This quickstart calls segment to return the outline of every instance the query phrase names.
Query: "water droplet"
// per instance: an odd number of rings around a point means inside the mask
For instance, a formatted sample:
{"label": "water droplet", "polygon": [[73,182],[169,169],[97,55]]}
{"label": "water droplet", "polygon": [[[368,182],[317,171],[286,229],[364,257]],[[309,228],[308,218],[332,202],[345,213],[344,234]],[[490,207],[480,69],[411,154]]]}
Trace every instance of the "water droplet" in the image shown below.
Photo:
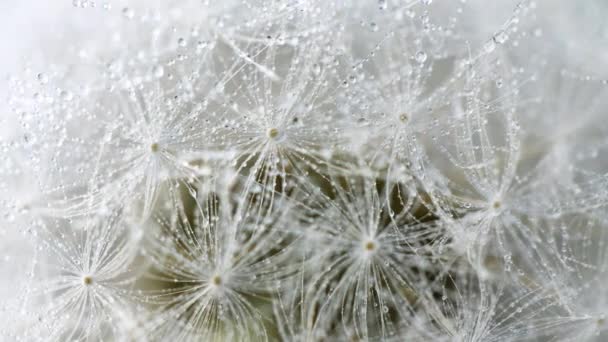
{"label": "water droplet", "polygon": [[422,3],[426,5],[428,5],[432,4],[433,0],[422,0]]}
{"label": "water droplet", "polygon": [[38,81],[42,84],[46,84],[48,81],[48,77],[47,75],[43,73],[38,73],[37,76]]}
{"label": "water droplet", "polygon": [[179,38],[178,41],[178,45],[181,47],[185,47],[187,44],[186,40],[183,38]]}
{"label": "water droplet", "polygon": [[73,97],[73,94],[71,92],[64,90],[63,89],[60,93],[61,100],[62,99],[66,101],[71,101]]}
{"label": "water droplet", "polygon": [[501,30],[494,35],[493,39],[496,43],[500,44],[504,44],[507,41],[508,37],[507,33]]}
{"label": "water droplet", "polygon": [[122,9],[122,13],[125,18],[132,19],[134,16],[134,11],[131,9],[127,7],[126,7]]}
{"label": "water droplet", "polygon": [[420,63],[424,63],[425,62],[427,58],[427,54],[426,53],[422,51],[418,51],[415,55],[415,60]]}
{"label": "water droplet", "polygon": [[203,50],[205,50],[208,44],[206,41],[198,41],[196,47],[196,53],[200,54]]}
{"label": "water droplet", "polygon": [[494,51],[496,47],[496,43],[495,43],[494,39],[487,41],[486,44],[484,46],[484,50],[488,53],[490,53]]}
{"label": "water droplet", "polygon": [[378,25],[374,22],[371,22],[370,25],[371,29],[373,32],[377,32],[379,29]]}
{"label": "water droplet", "polygon": [[313,74],[316,75],[320,75],[321,71],[321,67],[320,64],[314,64],[312,67]]}
{"label": "water droplet", "polygon": [[380,10],[384,10],[387,9],[387,0],[379,0],[379,8]]}
{"label": "water droplet", "polygon": [[159,65],[158,65],[153,68],[153,73],[154,77],[159,78],[161,78],[164,74],[164,70],[163,66]]}

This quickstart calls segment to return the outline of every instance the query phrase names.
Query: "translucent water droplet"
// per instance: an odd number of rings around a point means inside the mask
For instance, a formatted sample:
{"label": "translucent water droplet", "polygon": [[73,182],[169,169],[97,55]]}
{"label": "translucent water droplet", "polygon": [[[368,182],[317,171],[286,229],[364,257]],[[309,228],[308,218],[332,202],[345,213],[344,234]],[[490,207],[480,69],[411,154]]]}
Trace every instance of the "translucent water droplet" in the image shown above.
{"label": "translucent water droplet", "polygon": [[432,4],[433,0],[422,0],[422,3],[426,5],[428,5]]}
{"label": "translucent water droplet", "polygon": [[319,75],[321,72],[321,68],[320,64],[314,64],[312,68],[313,74],[315,75]]}
{"label": "translucent water droplet", "polygon": [[374,22],[371,22],[370,25],[372,31],[377,32],[379,29],[378,25]]}
{"label": "translucent water droplet", "polygon": [[159,78],[161,78],[164,74],[164,70],[163,66],[159,65],[158,65],[153,68],[153,73],[154,77]]}
{"label": "translucent water droplet", "polygon": [[496,33],[493,38],[494,41],[499,44],[503,44],[507,41],[508,37],[507,33],[503,31],[500,31]]}
{"label": "translucent water droplet", "polygon": [[205,50],[208,44],[206,41],[198,41],[197,44],[196,49],[196,53],[200,53],[204,50]]}
{"label": "translucent water droplet", "polygon": [[387,8],[387,0],[380,0],[378,1],[379,5],[379,9],[382,10],[388,9]]}
{"label": "translucent water droplet", "polygon": [[37,76],[38,81],[42,84],[46,84],[48,81],[48,77],[47,75],[43,73],[38,73]]}
{"label": "translucent water droplet", "polygon": [[427,15],[429,14],[423,14],[420,18],[422,23],[424,24],[428,24],[430,20],[429,16]]}
{"label": "translucent water droplet", "polygon": [[187,44],[186,40],[183,38],[179,38],[178,41],[178,45],[181,47],[185,47]]}
{"label": "translucent water droplet", "polygon": [[134,16],[134,11],[131,9],[127,7],[126,7],[122,9],[122,12],[123,16],[129,19],[132,19]]}
{"label": "translucent water droplet", "polygon": [[62,100],[69,101],[71,101],[73,97],[73,94],[71,92],[63,90],[63,91],[60,92],[60,96]]}
{"label": "translucent water droplet", "polygon": [[495,43],[494,39],[487,41],[486,44],[484,46],[484,50],[488,53],[490,53],[494,51],[496,47],[496,43]]}
{"label": "translucent water droplet", "polygon": [[427,59],[427,55],[426,53],[422,51],[418,51],[415,55],[415,60],[420,63],[424,63]]}

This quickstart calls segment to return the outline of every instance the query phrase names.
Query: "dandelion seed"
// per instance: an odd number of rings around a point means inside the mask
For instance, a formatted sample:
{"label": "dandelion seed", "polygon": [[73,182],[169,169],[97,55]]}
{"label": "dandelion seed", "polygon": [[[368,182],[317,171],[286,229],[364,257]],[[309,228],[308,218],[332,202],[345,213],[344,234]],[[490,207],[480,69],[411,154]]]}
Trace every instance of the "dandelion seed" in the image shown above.
{"label": "dandelion seed", "polygon": [[[409,320],[412,306],[399,290],[402,286],[414,287],[414,280],[420,277],[404,264],[415,264],[424,257],[416,253],[423,245],[426,237],[431,239],[433,228],[422,224],[418,226],[415,218],[409,215],[412,206],[419,205],[414,198],[400,211],[390,216],[391,206],[383,192],[391,189],[377,190],[374,181],[364,179],[346,180],[344,188],[336,178],[332,181],[331,193],[337,200],[336,204],[322,194],[312,196],[310,205],[313,210],[309,215],[319,219],[301,218],[310,222],[311,227],[305,232],[310,242],[306,253],[307,267],[317,272],[311,272],[302,288],[304,295],[303,322],[310,334],[333,330],[328,324],[333,321],[342,322],[344,330],[351,327],[353,338],[386,338],[391,335],[389,327],[393,322],[387,313],[392,313],[404,320]],[[428,229],[428,235],[417,233],[419,229]],[[326,270],[320,265],[327,265]]]}
{"label": "dandelion seed", "polygon": [[424,303],[431,305],[440,305],[435,309],[430,309],[440,331],[435,331],[433,339],[440,340],[475,341],[534,340],[543,335],[551,324],[559,322],[566,311],[555,298],[549,289],[543,288],[530,289],[519,288],[517,284],[509,283],[504,280],[496,284],[476,279],[474,274],[469,271],[459,271],[447,277],[446,284],[441,285],[445,300],[438,304],[432,299]]}
{"label": "dandelion seed", "polygon": [[287,263],[290,247],[290,238],[277,229],[275,224],[286,224],[289,211],[277,212],[264,210],[260,212],[246,201],[232,201],[218,183],[211,185],[212,191],[198,197],[192,218],[188,218],[184,204],[180,199],[175,199],[177,219],[171,222],[160,220],[163,229],[149,252],[156,270],[149,275],[150,279],[175,284],[170,289],[146,295],[152,304],[160,305],[159,321],[151,323],[151,329],[166,338],[220,340],[227,336],[237,339],[245,339],[252,336],[261,340],[269,340],[264,316],[255,303],[274,291],[274,284],[293,272]]}
{"label": "dandelion seed", "polygon": [[91,217],[84,220],[82,228],[70,226],[64,221],[54,219],[40,224],[37,228],[41,237],[40,248],[42,255],[37,266],[35,276],[34,296],[28,304],[28,310],[52,322],[52,326],[47,326],[44,321],[36,323],[29,327],[30,336],[42,335],[47,340],[63,340],[80,339],[89,336],[104,336],[121,338],[120,324],[108,327],[103,324],[116,318],[120,312],[127,312],[133,308],[133,296],[128,289],[133,280],[129,274],[129,267],[136,256],[124,237],[125,227],[115,214],[104,218]]}

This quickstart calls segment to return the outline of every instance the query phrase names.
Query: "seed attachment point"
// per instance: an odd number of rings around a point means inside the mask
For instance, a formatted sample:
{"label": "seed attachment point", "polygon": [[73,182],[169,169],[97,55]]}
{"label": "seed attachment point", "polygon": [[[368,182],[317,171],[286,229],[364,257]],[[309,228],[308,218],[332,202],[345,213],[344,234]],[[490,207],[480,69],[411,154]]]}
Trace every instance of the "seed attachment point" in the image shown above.
{"label": "seed attachment point", "polygon": [[222,278],[218,275],[214,275],[211,279],[210,283],[215,286],[218,286],[222,285]]}
{"label": "seed attachment point", "polygon": [[502,203],[498,200],[493,202],[492,207],[497,210],[501,208],[502,207]]}
{"label": "seed attachment point", "polygon": [[373,241],[366,241],[364,244],[364,250],[367,252],[372,252],[376,250],[377,246],[375,242]]}
{"label": "seed attachment point", "polygon": [[93,282],[93,278],[91,276],[87,275],[82,278],[83,285],[84,284],[86,286],[90,286]]}
{"label": "seed attachment point", "polygon": [[279,129],[272,127],[274,128],[269,128],[267,132],[267,136],[271,139],[276,139],[280,136],[280,132]]}

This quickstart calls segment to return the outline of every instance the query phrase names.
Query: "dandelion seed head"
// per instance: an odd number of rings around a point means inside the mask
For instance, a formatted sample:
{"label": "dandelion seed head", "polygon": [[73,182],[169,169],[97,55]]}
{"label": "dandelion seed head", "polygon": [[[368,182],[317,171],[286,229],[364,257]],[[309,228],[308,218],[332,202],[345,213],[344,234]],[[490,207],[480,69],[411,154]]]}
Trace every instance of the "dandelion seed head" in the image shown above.
{"label": "dandelion seed head", "polygon": [[[606,17],[607,6],[593,5],[572,17],[568,1],[501,3],[490,9],[484,1],[438,2],[424,0],[398,1],[173,1],[161,5],[138,1],[116,8],[88,0],[76,0],[70,8],[81,23],[52,42],[31,49],[48,55],[9,78],[8,118],[0,117],[0,152],[7,156],[0,172],[0,291],[10,300],[1,307],[0,335],[15,341],[148,340],[191,341],[461,341],[604,340],[606,331],[607,235],[608,176],[606,172],[606,74],[584,54],[605,35],[602,25],[576,20]],[[578,25],[589,36],[574,41]],[[569,15],[568,26],[555,24]],[[103,26],[93,21],[100,14]]]}

